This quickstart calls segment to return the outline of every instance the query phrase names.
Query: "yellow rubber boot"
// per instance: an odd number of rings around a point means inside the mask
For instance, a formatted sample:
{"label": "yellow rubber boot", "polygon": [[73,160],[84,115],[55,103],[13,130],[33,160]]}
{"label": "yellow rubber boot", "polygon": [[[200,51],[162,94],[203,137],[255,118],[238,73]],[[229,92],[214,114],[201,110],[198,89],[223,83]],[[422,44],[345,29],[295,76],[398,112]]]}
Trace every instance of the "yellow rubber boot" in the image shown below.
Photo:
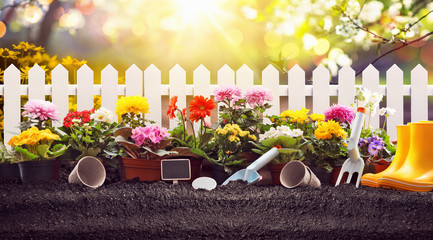
{"label": "yellow rubber boot", "polygon": [[377,182],[379,178],[380,178],[385,174],[394,172],[400,169],[406,159],[407,155],[409,151],[410,141],[410,126],[406,125],[398,125],[397,128],[397,148],[396,153],[389,167],[385,170],[379,173],[375,174],[370,173],[364,174],[361,178],[361,185],[373,187],[379,187]]}
{"label": "yellow rubber boot", "polygon": [[433,124],[430,122],[422,122],[418,123],[412,123],[410,126],[410,148],[406,160],[399,170],[392,173],[384,174],[378,180],[379,187],[392,188],[400,190],[425,192],[433,190],[433,149],[432,145],[433,139]]}

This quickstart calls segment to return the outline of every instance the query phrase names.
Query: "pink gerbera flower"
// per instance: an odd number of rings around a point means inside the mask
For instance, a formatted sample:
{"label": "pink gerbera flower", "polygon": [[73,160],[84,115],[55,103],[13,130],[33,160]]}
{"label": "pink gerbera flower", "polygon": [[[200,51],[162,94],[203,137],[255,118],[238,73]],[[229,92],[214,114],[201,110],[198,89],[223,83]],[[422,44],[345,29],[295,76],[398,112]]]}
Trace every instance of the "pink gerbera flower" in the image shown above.
{"label": "pink gerbera flower", "polygon": [[355,114],[354,110],[350,107],[334,104],[334,105],[327,109],[324,113],[325,117],[325,121],[332,120],[337,121],[341,123],[347,122],[350,123],[352,122],[355,116]]}
{"label": "pink gerbera flower", "polygon": [[221,86],[217,87],[214,91],[214,100],[217,101],[224,101],[226,100],[231,101],[235,101],[239,100],[242,96],[241,89],[238,87],[234,85],[227,85],[225,86]]}
{"label": "pink gerbera flower", "polygon": [[264,105],[265,101],[272,101],[273,97],[269,89],[267,89],[257,86],[253,86],[246,92],[245,97],[246,102],[252,107],[254,108],[255,106]]}
{"label": "pink gerbera flower", "polygon": [[58,120],[59,111],[58,113],[57,108],[53,103],[47,101],[36,99],[32,99],[27,102],[23,107],[24,111],[22,114],[24,117],[28,117],[34,119],[38,119],[42,121],[49,120]]}

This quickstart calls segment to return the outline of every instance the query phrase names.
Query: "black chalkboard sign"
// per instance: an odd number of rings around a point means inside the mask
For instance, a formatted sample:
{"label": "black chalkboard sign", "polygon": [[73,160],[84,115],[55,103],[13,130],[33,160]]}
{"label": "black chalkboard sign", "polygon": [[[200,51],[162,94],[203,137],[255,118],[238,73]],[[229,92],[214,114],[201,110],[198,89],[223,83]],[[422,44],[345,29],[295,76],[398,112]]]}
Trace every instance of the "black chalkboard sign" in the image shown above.
{"label": "black chalkboard sign", "polygon": [[164,180],[171,180],[175,181],[180,180],[189,180],[191,177],[191,171],[190,160],[188,159],[166,159],[161,161],[161,179]]}

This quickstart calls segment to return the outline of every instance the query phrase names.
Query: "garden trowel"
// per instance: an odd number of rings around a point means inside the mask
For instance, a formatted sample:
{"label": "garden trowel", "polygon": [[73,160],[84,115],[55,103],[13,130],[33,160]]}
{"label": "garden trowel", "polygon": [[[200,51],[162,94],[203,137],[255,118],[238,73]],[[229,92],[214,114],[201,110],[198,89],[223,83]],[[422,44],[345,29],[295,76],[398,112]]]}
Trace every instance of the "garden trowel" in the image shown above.
{"label": "garden trowel", "polygon": [[361,132],[365,117],[366,109],[360,106],[357,110],[356,116],[354,122],[352,126],[352,130],[347,148],[349,157],[344,163],[339,174],[335,187],[339,185],[344,173],[348,172],[348,175],[346,183],[350,183],[352,177],[354,173],[358,174],[357,176],[356,187],[359,187],[360,181],[364,167],[364,160],[360,156],[358,145],[359,140]]}
{"label": "garden trowel", "polygon": [[248,182],[248,184],[253,184],[260,180],[262,178],[261,177],[258,172],[259,170],[272,160],[279,155],[278,149],[282,148],[280,147],[282,146],[277,145],[264,154],[259,158],[256,160],[245,169],[240,170],[235,173],[227,179],[224,181],[222,185],[226,185],[227,184],[231,181],[243,180]]}

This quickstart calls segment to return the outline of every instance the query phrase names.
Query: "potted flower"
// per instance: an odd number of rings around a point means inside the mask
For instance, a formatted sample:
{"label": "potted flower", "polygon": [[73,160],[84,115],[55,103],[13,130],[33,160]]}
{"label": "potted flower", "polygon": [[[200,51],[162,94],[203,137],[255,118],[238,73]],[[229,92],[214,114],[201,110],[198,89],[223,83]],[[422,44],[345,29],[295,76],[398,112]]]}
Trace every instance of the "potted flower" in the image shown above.
{"label": "potted flower", "polygon": [[[22,115],[26,121],[21,122],[19,126],[20,130],[23,131],[28,129],[32,127],[36,127],[40,130],[49,129],[53,132],[56,130],[52,127],[52,121],[59,121],[59,113],[56,106],[51,102],[39,99],[30,99],[23,107]],[[54,179],[58,179],[61,162],[59,159],[54,159]]]}
{"label": "potted flower", "polygon": [[20,177],[18,163],[15,162],[14,153],[12,150],[7,149],[3,142],[3,140],[0,134],[0,179],[19,179]]}
{"label": "potted flower", "polygon": [[[219,121],[214,125],[214,129],[218,127],[223,127],[227,124],[235,124],[257,138],[260,132],[266,130],[267,126],[263,124],[263,113],[272,106],[268,102],[273,100],[272,94],[269,89],[263,88],[258,86],[254,86],[247,90],[245,94],[243,94],[240,88],[234,85],[218,86],[214,91],[214,100],[222,105],[219,106]],[[242,157],[248,162],[254,161],[259,156],[251,151],[254,146],[250,143],[243,143],[241,151]]]}
{"label": "potted flower", "polygon": [[162,128],[155,125],[150,125],[143,127],[140,126],[135,128],[125,127],[115,131],[116,141],[121,147],[123,151],[128,157],[122,157],[122,178],[127,179],[139,178],[142,181],[157,181],[161,180],[161,160],[167,155],[177,153],[177,152],[166,150],[170,143],[170,135],[167,129],[163,127]]}
{"label": "potted flower", "polygon": [[215,130],[214,137],[209,145],[208,152],[195,148],[190,150],[193,152],[205,158],[213,164],[212,175],[219,185],[230,176],[229,175],[239,169],[244,161],[241,156],[242,150],[249,141],[255,141],[257,140],[256,136],[252,135],[249,131],[243,130],[236,124],[227,124],[222,128],[220,127]]}
{"label": "potted flower", "polygon": [[59,128],[64,134],[62,137],[62,141],[68,145],[71,150],[75,152],[74,160],[78,160],[85,156],[92,156],[97,158],[106,164],[114,165],[113,158],[118,155],[118,149],[116,149],[117,145],[114,141],[114,131],[117,127],[117,123],[114,120],[113,114],[108,110],[102,107],[95,111],[95,109],[80,111],[69,112],[63,120],[63,126]]}
{"label": "potted flower", "polygon": [[305,158],[304,153],[311,145],[309,143],[303,136],[303,131],[299,129],[292,129],[288,126],[279,126],[275,128],[273,127],[269,130],[264,133],[259,135],[260,138],[259,143],[252,143],[257,147],[252,151],[261,155],[262,155],[277,145],[282,147],[278,150],[280,154],[269,164],[268,163],[268,168],[271,173],[273,184],[280,184],[280,174],[283,167],[289,162],[293,160],[301,161]]}
{"label": "potted flower", "polygon": [[[379,109],[379,104],[382,100],[384,96],[379,93],[373,92],[365,88],[358,88],[355,98],[355,102],[356,106],[366,107],[368,121],[361,132],[360,140],[359,142],[360,152],[365,162],[364,173],[376,173],[385,170],[390,164],[392,160],[392,156],[395,155],[396,149],[396,145],[391,140],[385,129],[386,122],[387,118],[395,113],[394,109],[388,107]],[[383,127],[375,129],[370,126],[370,119],[378,112],[380,116],[384,117]]]}
{"label": "potted flower", "polygon": [[[304,161],[307,165],[311,166],[313,171],[323,183],[329,182],[333,183],[337,180],[335,176],[337,177],[342,164],[347,158],[347,141],[346,143],[347,133],[339,123],[333,120],[329,120],[327,121],[317,122],[317,127],[315,127],[314,134],[307,137],[312,144],[312,148],[306,152],[306,158]],[[324,169],[321,171],[318,169]]]}
{"label": "potted flower", "polygon": [[145,119],[144,114],[148,113],[149,107],[148,102],[146,98],[138,95],[132,96],[125,96],[120,98],[116,103],[117,106],[115,110],[116,115],[121,117],[122,120],[118,127],[123,127],[125,126],[133,128],[140,126],[145,126],[147,122],[153,123],[153,122]]}
{"label": "potted flower", "polygon": [[67,148],[65,145],[61,144],[52,145],[55,140],[59,140],[61,138],[56,134],[52,133],[50,129],[40,130],[36,127],[31,127],[17,135],[13,136],[8,143],[15,151],[15,159],[19,164],[21,181],[24,183],[31,182],[41,182],[53,180],[55,178],[54,173],[54,159],[64,153]]}
{"label": "potted flower", "polygon": [[[209,143],[213,136],[213,131],[205,121],[205,116],[210,116],[211,112],[216,106],[212,99],[203,97],[204,96],[194,96],[192,101],[189,103],[190,107],[181,111],[176,105],[178,97],[174,95],[170,100],[170,104],[167,113],[170,119],[178,118],[178,125],[170,131],[169,130],[171,142],[170,150],[178,152],[176,154],[172,154],[167,158],[186,158],[190,159],[191,165],[191,181],[200,176],[200,174],[203,158],[189,150],[193,148],[206,151],[209,146]],[[193,123],[197,121],[200,125],[196,133]],[[188,133],[187,127],[188,123],[191,127],[192,134]]]}

